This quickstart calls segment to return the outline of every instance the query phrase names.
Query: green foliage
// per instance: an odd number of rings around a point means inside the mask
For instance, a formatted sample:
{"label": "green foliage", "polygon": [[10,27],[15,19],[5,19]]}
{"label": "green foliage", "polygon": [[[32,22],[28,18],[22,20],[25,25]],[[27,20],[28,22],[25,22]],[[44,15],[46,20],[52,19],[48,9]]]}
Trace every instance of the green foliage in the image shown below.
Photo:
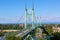
{"label": "green foliage", "polygon": [[57,27],[60,27],[60,24],[58,24]]}
{"label": "green foliage", "polygon": [[23,39],[19,37],[15,37],[15,40],[21,40]]}
{"label": "green foliage", "polygon": [[5,38],[5,40],[14,40],[15,36],[14,37],[14,33],[8,33]]}
{"label": "green foliage", "polygon": [[36,27],[34,31],[35,35],[37,32],[37,30],[36,32],[37,28]]}
{"label": "green foliage", "polygon": [[47,25],[45,28],[45,30],[50,34],[48,35],[52,35],[53,31],[51,25]]}
{"label": "green foliage", "polygon": [[0,29],[5,30],[13,30],[11,29],[17,30],[21,30],[25,27],[22,27],[17,24],[0,24]]}
{"label": "green foliage", "polygon": [[3,34],[3,32],[0,32],[0,36],[4,35]]}
{"label": "green foliage", "polygon": [[44,40],[44,38],[37,38],[37,40]]}
{"label": "green foliage", "polygon": [[21,38],[19,37],[15,37],[15,33],[13,32],[11,32],[7,34],[5,38],[5,40],[21,40]]}
{"label": "green foliage", "polygon": [[57,37],[58,36],[59,37],[60,36],[60,32],[56,32],[52,34]]}
{"label": "green foliage", "polygon": [[49,38],[52,40],[60,40],[60,33],[59,32],[55,32],[54,34],[53,32],[53,37]]}

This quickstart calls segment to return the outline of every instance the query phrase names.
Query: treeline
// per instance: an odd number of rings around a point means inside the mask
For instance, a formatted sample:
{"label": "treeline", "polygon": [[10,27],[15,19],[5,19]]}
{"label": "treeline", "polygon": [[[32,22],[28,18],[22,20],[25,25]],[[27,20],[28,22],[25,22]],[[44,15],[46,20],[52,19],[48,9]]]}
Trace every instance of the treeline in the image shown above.
{"label": "treeline", "polygon": [[13,30],[17,29],[15,30],[20,30],[24,28],[24,26],[22,27],[23,26],[19,26],[19,24],[0,24],[0,29],[2,30],[6,30],[13,29],[11,30],[15,29]]}
{"label": "treeline", "polygon": [[47,26],[48,25],[53,27],[53,26],[57,27],[55,26],[60,27],[60,24],[42,24],[43,27],[44,25]]}

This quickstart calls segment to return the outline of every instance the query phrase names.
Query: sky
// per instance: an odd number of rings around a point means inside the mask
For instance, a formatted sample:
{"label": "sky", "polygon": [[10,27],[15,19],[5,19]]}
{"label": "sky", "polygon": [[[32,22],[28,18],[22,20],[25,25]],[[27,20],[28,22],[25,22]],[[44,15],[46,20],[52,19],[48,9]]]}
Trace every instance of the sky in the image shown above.
{"label": "sky", "polygon": [[32,4],[34,3],[34,10],[35,16],[41,17],[41,19],[37,19],[37,22],[40,22],[40,20],[43,22],[60,22],[60,0],[0,0],[0,23],[24,23],[24,19],[25,11],[25,4],[27,4],[27,8],[31,8],[30,9],[32,8]]}

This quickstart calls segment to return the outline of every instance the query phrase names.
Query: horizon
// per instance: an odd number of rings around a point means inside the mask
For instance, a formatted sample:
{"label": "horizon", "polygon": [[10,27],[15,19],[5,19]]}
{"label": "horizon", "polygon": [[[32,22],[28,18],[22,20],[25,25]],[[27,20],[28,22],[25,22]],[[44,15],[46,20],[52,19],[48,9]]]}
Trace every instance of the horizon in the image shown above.
{"label": "horizon", "polygon": [[[42,22],[41,24],[60,24],[60,22]],[[26,24],[24,23],[0,23],[1,24]],[[41,23],[33,23],[35,24],[39,24]],[[27,23],[30,24],[32,23]]]}

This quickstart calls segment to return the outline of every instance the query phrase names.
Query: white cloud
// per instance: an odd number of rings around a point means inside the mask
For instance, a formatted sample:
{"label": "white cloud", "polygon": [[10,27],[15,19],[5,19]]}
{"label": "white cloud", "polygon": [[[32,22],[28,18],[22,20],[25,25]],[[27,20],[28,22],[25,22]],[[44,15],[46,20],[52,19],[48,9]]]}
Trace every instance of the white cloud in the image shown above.
{"label": "white cloud", "polygon": [[[23,16],[19,17],[15,17],[9,18],[0,18],[0,23],[24,23],[25,19],[25,17]],[[38,16],[37,18],[37,16],[34,18],[35,22],[41,22],[39,21],[46,22],[60,22],[60,17],[51,17],[53,16],[49,17],[42,17]]]}

